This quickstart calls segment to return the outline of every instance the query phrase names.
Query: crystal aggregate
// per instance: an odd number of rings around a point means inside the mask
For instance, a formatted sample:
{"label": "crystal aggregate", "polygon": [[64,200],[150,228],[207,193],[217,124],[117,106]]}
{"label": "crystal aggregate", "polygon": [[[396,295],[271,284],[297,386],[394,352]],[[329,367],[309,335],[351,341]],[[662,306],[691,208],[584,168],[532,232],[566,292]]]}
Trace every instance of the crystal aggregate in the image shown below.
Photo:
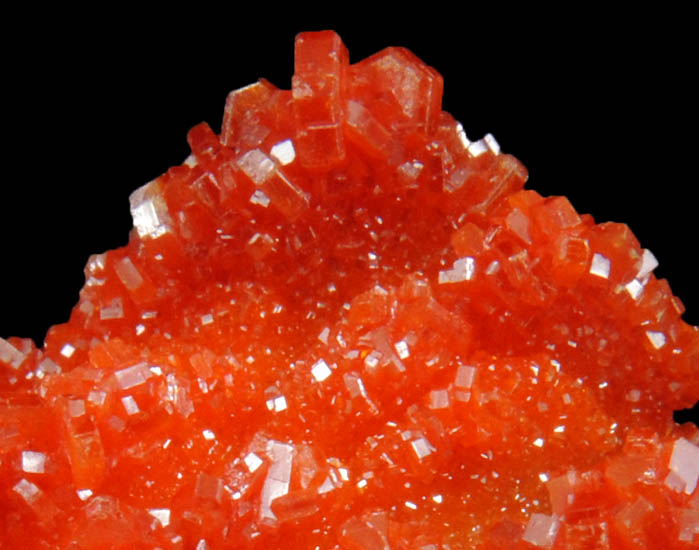
{"label": "crystal aggregate", "polygon": [[68,323],[52,327],[42,349],[26,338],[0,338],[0,540],[9,547],[36,548],[286,549],[379,550],[699,548],[699,432],[692,424],[675,425],[671,411],[693,405],[699,396],[699,334],[682,320],[683,304],[653,272],[658,262],[622,223],[596,223],[561,197],[545,197],[524,188],[528,171],[513,157],[502,152],[492,134],[471,142],[461,124],[441,109],[442,77],[404,48],[388,48],[353,65],[338,34],[326,30],[297,36],[291,90],[279,90],[264,79],[229,94],[219,136],[204,122],[188,132],[191,156],[129,197],[134,226],[127,246],[90,257],[85,269],[85,284]]}

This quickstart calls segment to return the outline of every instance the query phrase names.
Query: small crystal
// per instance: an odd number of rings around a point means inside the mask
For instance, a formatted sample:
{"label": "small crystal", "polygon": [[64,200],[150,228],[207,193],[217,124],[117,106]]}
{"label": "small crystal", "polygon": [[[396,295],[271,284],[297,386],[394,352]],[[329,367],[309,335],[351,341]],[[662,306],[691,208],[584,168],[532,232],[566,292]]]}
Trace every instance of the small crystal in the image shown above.
{"label": "small crystal", "polygon": [[44,453],[32,451],[22,451],[22,470],[27,473],[43,474],[45,470],[46,455]]}
{"label": "small crystal", "polygon": [[263,463],[263,462],[253,451],[244,457],[244,461],[248,469],[251,473],[255,472]]}
{"label": "small crystal", "polygon": [[659,349],[663,347],[666,343],[666,339],[665,335],[661,332],[655,331],[646,331],[646,335],[651,343],[655,349]]}
{"label": "small crystal", "polygon": [[130,203],[134,226],[141,238],[157,239],[171,230],[172,221],[169,214],[167,205],[162,195],[162,190],[159,182],[155,180],[133,192],[129,199]]}
{"label": "small crystal", "polygon": [[151,376],[151,373],[146,363],[140,363],[120,370],[114,373],[117,383],[122,390],[127,390],[145,383]]}
{"label": "small crystal", "polygon": [[312,373],[317,382],[322,382],[328,378],[332,373],[326,362],[322,359],[319,359],[313,366],[311,370]]}
{"label": "small crystal", "polygon": [[270,200],[264,192],[260,190],[256,190],[249,199],[250,203],[262,206],[266,208],[270,204]]}
{"label": "small crystal", "polygon": [[134,415],[140,412],[138,405],[133,396],[127,395],[121,399],[122,404],[128,415]]}
{"label": "small crystal", "polygon": [[13,491],[21,496],[27,503],[31,503],[38,499],[41,493],[38,487],[34,484],[24,479],[22,479],[13,486]]}
{"label": "small crystal", "polygon": [[435,450],[427,439],[423,437],[420,437],[410,443],[413,450],[418,459],[422,459],[427,456],[433,453]]}
{"label": "small crystal", "polygon": [[271,150],[271,154],[281,165],[285,165],[289,164],[293,162],[296,156],[293,144],[291,140],[287,139],[274,145]]}
{"label": "small crystal", "polygon": [[16,369],[20,366],[26,357],[26,354],[21,353],[20,351],[7,341],[0,337],[0,361],[7,363]]}
{"label": "small crystal", "polygon": [[692,494],[696,489],[699,478],[699,446],[695,445],[684,438],[679,438],[674,444],[669,466],[670,471],[683,486],[681,490],[688,494]]}
{"label": "small crystal", "polygon": [[550,516],[544,514],[536,513],[531,516],[530,520],[522,537],[524,541],[528,542],[536,547],[547,548],[553,547],[560,525],[560,521],[558,517],[554,515]]}
{"label": "small crystal", "polygon": [[75,348],[69,343],[66,343],[61,349],[60,354],[64,357],[70,359],[72,356],[75,351]]}
{"label": "small crystal", "polygon": [[149,509],[148,513],[156,519],[160,523],[161,527],[167,527],[170,523],[170,518],[171,514],[170,509],[166,508],[161,508],[157,509]]}
{"label": "small crystal", "polygon": [[592,264],[589,271],[593,275],[606,279],[609,277],[611,263],[609,259],[598,253],[595,253],[592,260]]}

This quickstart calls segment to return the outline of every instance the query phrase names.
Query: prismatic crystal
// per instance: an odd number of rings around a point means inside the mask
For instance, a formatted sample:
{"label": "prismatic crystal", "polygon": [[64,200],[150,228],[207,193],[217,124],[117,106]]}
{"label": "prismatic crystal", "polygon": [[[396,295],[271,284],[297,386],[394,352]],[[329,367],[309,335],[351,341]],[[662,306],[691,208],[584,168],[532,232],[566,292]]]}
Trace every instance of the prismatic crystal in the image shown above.
{"label": "prismatic crystal", "polygon": [[229,94],[219,136],[203,123],[189,132],[190,157],[130,196],[134,227],[127,247],[92,256],[85,267],[86,282],[68,323],[52,327],[41,350],[28,339],[0,339],[0,539],[7,548],[314,549],[344,550],[585,549],[697,548],[699,544],[699,434],[693,425],[675,425],[671,411],[693,405],[699,395],[699,334],[681,320],[682,304],[652,272],[658,263],[623,223],[596,223],[561,197],[545,197],[524,188],[528,172],[489,135],[471,142],[461,125],[441,109],[442,77],[404,48],[388,48],[352,66],[339,36],[325,30],[297,36],[291,90],[279,90],[264,79]]}

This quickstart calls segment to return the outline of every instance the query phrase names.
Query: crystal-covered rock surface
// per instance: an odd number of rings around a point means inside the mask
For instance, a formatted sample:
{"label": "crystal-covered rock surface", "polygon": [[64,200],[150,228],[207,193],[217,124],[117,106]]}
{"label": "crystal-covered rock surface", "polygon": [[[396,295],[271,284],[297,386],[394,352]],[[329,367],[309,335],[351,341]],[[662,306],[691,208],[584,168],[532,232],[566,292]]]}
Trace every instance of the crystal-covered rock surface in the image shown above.
{"label": "crystal-covered rock surface", "polygon": [[339,35],[325,31],[297,36],[291,90],[282,90],[263,80],[229,94],[219,136],[203,123],[189,131],[190,157],[130,195],[134,229],[126,246],[89,258],[80,298],[68,323],[52,327],[41,350],[28,339],[0,338],[0,482],[3,493],[0,540],[12,548],[326,548],[336,550],[433,550],[527,548],[694,548],[699,540],[699,434],[693,425],[675,425],[671,411],[693,405],[699,395],[699,334],[681,319],[683,305],[653,272],[658,262],[623,223],[597,223],[562,197],[545,197],[524,188],[528,171],[489,134],[472,140],[462,125],[441,109],[442,77],[404,48],[389,48],[352,65]]}

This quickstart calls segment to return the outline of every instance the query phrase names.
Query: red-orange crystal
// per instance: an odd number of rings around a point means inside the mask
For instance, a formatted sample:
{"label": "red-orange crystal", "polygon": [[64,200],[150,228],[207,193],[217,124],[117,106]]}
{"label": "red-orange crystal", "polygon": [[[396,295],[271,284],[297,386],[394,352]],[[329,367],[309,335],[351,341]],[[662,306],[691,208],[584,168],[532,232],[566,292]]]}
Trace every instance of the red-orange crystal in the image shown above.
{"label": "red-orange crystal", "polygon": [[502,153],[492,135],[470,142],[460,124],[441,109],[442,77],[404,48],[390,48],[350,66],[347,50],[335,32],[299,34],[291,91],[280,90],[263,80],[229,94],[219,136],[203,123],[189,132],[190,157],[130,196],[134,226],[128,246],[89,258],[84,289],[68,323],[52,327],[41,350],[25,339],[0,340],[0,546],[8,548],[434,550],[543,548],[593,550],[699,547],[699,434],[694,426],[673,424],[672,410],[693,405],[699,396],[699,333],[681,320],[682,304],[652,273],[656,260],[622,223],[596,224],[562,197],[545,198],[524,187],[528,172],[514,157]]}

